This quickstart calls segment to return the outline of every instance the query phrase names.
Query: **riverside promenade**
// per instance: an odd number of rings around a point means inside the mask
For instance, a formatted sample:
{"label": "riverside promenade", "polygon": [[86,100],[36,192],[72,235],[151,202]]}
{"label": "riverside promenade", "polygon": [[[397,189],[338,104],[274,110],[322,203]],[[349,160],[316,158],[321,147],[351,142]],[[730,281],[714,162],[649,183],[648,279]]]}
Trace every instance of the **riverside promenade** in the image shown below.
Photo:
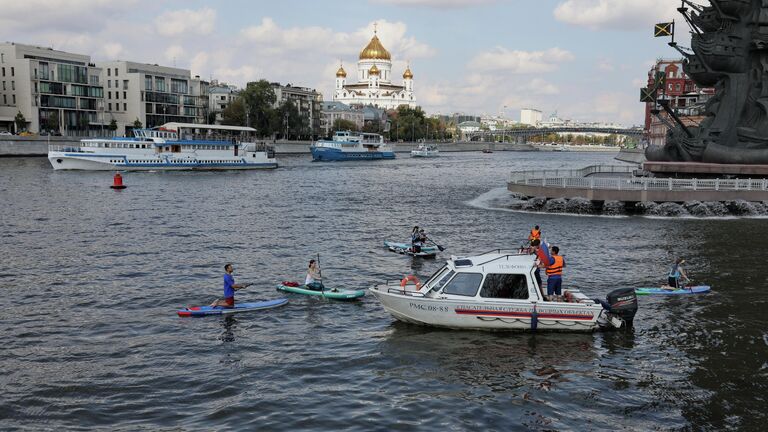
{"label": "riverside promenade", "polygon": [[[82,137],[64,137],[56,136],[48,137],[34,136],[30,137],[10,136],[0,136],[0,156],[47,156],[49,144],[78,146]],[[436,144],[441,152],[462,152],[481,151],[490,145],[494,151],[539,151],[530,144],[506,143],[462,142],[427,142],[427,144]],[[311,141],[262,141],[274,147],[277,154],[310,154]],[[407,142],[392,143],[396,153],[407,153],[416,148],[421,143]]]}
{"label": "riverside promenade", "polygon": [[530,197],[542,197],[548,199],[564,199],[582,198],[593,201],[646,202],[727,201],[737,200],[754,201],[768,201],[768,178],[662,178],[638,176],[642,172],[636,166],[595,165],[575,170],[552,170],[518,171],[511,174],[507,188],[511,192]]}

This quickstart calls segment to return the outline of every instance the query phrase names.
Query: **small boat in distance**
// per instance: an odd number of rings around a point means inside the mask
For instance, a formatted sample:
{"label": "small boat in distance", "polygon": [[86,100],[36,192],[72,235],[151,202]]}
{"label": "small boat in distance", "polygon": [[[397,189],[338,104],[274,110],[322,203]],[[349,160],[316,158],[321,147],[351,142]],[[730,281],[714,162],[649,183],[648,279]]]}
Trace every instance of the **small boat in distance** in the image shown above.
{"label": "small boat in distance", "polygon": [[484,153],[493,153],[493,151],[489,148],[485,148],[481,150],[483,154]]}
{"label": "small boat in distance", "polygon": [[395,159],[395,154],[391,146],[385,143],[382,135],[371,133],[361,133],[349,131],[336,131],[331,140],[319,140],[312,144],[310,148],[312,155],[314,161],[338,161],[361,160],[388,159]]}
{"label": "small boat in distance", "polygon": [[257,130],[249,127],[177,123],[167,123],[158,128],[146,129],[133,129],[133,137],[92,138],[80,140],[80,146],[64,145],[49,145],[48,158],[54,170],[229,170],[277,168],[274,150],[262,143],[249,142]]}
{"label": "small boat in distance", "polygon": [[435,157],[439,156],[439,150],[436,144],[429,144],[421,143],[417,148],[411,151],[411,157]]}

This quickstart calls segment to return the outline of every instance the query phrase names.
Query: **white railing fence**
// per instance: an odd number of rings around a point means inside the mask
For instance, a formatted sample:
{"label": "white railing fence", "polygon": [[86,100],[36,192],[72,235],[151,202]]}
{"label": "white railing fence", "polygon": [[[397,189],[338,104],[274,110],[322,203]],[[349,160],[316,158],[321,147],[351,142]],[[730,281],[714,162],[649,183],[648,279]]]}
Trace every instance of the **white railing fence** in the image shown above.
{"label": "white railing fence", "polygon": [[602,166],[596,165],[577,170],[552,170],[524,171],[512,172],[510,179],[510,183],[518,185],[564,188],[595,189],[606,190],[657,190],[680,191],[715,190],[732,191],[736,190],[749,191],[768,191],[768,180],[764,179],[683,179],[640,177],[607,177],[593,176],[597,174],[626,174],[630,175],[638,168],[629,166]]}

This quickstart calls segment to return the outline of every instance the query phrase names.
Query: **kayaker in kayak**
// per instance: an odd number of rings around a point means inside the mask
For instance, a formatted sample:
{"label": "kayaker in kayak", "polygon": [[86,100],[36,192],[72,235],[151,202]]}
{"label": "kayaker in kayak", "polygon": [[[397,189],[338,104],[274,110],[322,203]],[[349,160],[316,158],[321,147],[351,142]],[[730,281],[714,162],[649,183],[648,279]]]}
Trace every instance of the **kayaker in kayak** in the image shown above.
{"label": "kayaker in kayak", "polygon": [[240,285],[236,284],[232,275],[233,271],[233,267],[231,263],[229,263],[224,266],[225,272],[223,279],[224,281],[223,288],[224,286],[224,298],[215,300],[210,306],[215,307],[219,306],[227,308],[233,308],[235,305],[234,295],[236,290],[242,289],[252,284],[244,284]]}
{"label": "kayaker in kayak", "polygon": [[321,291],[324,287],[322,283],[322,278],[321,273],[319,267],[317,263],[314,259],[311,259],[308,266],[307,275],[305,279],[305,285],[309,288],[313,290]]}
{"label": "kayaker in kayak", "polygon": [[662,288],[669,289],[677,289],[681,287],[681,279],[685,281],[685,282],[689,282],[690,280],[687,276],[682,266],[686,261],[682,258],[678,258],[672,265],[668,274],[668,285]]}

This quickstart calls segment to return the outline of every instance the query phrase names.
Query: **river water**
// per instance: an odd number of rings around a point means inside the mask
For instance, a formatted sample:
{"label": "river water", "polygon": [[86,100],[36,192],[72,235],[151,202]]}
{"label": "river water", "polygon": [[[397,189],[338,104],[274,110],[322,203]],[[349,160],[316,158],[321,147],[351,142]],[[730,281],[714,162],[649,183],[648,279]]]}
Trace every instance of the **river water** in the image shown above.
{"label": "river water", "polygon": [[[768,317],[766,310],[765,252],[768,248],[768,221],[759,219],[674,219],[585,217],[511,212],[493,208],[512,169],[578,168],[595,163],[612,163],[610,154],[496,152],[444,154],[432,161],[400,157],[393,161],[312,164],[307,156],[281,157],[281,169],[261,172],[168,172],[124,174],[127,190],[111,191],[111,173],[51,171],[46,158],[0,158],[0,333],[0,430],[104,429],[119,430],[607,430],[765,430],[768,386]],[[233,262],[237,281],[256,283],[238,295],[241,302],[283,297],[273,288],[278,281],[303,278],[307,260],[319,253],[326,285],[357,289],[412,273],[424,279],[441,265],[440,260],[422,260],[389,253],[380,245],[383,239],[405,240],[412,225],[421,225],[453,255],[519,246],[532,225],[540,224],[547,240],[560,246],[567,260],[564,286],[576,286],[596,298],[617,287],[654,286],[662,282],[668,262],[683,255],[695,280],[714,286],[712,294],[674,298],[642,297],[633,333],[549,334],[462,332],[419,327],[394,321],[371,295],[356,303],[332,302],[292,295],[286,307],[229,318],[178,318],[174,310],[187,305],[208,303],[220,295],[223,264]]]}

